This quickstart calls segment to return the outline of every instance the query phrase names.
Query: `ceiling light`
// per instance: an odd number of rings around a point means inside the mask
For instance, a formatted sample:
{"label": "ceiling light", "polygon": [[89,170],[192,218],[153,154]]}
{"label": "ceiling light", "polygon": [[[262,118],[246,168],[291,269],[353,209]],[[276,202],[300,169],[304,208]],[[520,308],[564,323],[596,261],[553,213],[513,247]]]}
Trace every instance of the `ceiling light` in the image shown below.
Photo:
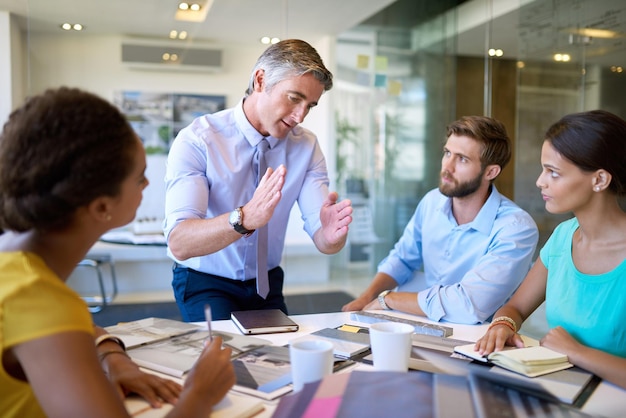
{"label": "ceiling light", "polygon": [[574,34],[592,38],[601,38],[608,39],[621,37],[618,32],[604,29],[588,28],[579,28],[575,29],[569,29],[568,32]]}
{"label": "ceiling light", "polygon": [[271,44],[275,44],[279,42],[280,42],[280,38],[276,37],[271,37],[265,36],[260,39],[260,41],[261,43],[267,45],[271,43]]}
{"label": "ceiling light", "polygon": [[569,54],[557,53],[553,55],[553,57],[554,61],[561,62],[568,62],[571,60],[571,56]]}
{"label": "ceiling light", "polygon": [[201,22],[205,20],[207,15],[213,4],[214,0],[197,0],[193,2],[180,2],[178,5],[175,16],[175,19],[180,21]]}
{"label": "ceiling light", "polygon": [[492,57],[494,56],[499,57],[503,56],[503,50],[501,49],[490,48],[488,51],[488,55]]}
{"label": "ceiling light", "polygon": [[182,31],[178,32],[177,30],[171,30],[168,35],[170,39],[176,39],[183,40],[187,39],[188,35],[187,31]]}
{"label": "ceiling light", "polygon": [[68,23],[67,22],[60,25],[60,27],[64,30],[68,31],[72,30],[77,31],[81,31],[86,28],[81,24],[77,23],[74,24],[70,23]]}

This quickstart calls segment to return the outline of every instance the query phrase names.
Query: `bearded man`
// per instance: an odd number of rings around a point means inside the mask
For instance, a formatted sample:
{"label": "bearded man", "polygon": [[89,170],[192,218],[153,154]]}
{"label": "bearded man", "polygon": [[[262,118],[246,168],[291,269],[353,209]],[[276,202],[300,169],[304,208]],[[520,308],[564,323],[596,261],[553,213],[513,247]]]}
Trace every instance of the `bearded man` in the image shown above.
{"label": "bearded man", "polygon": [[[531,216],[509,199],[499,193],[493,183],[511,158],[511,142],[502,123],[492,118],[479,116],[466,116],[448,125],[443,152],[439,187],[429,192],[422,198],[401,237],[387,256],[379,265],[373,281],[360,296],[343,307],[343,311],[383,309],[400,311],[426,317],[434,321],[474,324],[490,321],[495,311],[505,303],[517,288],[529,270],[538,240],[538,229]],[[412,291],[401,291],[409,286]]]}

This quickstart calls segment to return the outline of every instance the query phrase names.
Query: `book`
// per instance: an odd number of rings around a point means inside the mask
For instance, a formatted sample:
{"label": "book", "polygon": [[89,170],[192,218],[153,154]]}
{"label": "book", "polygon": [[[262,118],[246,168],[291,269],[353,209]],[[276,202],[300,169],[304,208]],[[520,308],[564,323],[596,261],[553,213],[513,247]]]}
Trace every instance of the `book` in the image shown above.
{"label": "book", "polygon": [[298,330],[299,326],[283,312],[278,309],[269,309],[265,310],[235,311],[231,313],[231,319],[243,334],[260,334],[267,333],[294,332]]}
{"label": "book", "polygon": [[333,328],[325,328],[309,334],[309,336],[301,337],[304,339],[309,339],[314,338],[329,341],[334,345],[333,351],[334,357],[345,358],[350,358],[365,352],[370,349],[370,344],[369,335],[365,333],[345,331],[341,329]]}
{"label": "book", "polygon": [[488,362],[514,372],[530,377],[535,377],[551,373],[569,368],[574,366],[568,360],[567,356],[545,347],[541,346],[528,346],[523,348],[511,347],[505,347],[500,351],[493,352],[486,356],[481,356],[478,352],[474,350],[475,343],[468,344],[455,347],[454,351],[475,360],[482,362]]}
{"label": "book", "polygon": [[284,346],[266,346],[254,349],[243,354],[233,360],[233,364],[236,377],[236,382],[232,390],[268,400],[273,400],[291,391],[292,387],[291,367],[289,353],[289,348]]}
{"label": "book", "polygon": [[[249,418],[264,410],[264,405],[261,400],[247,396],[228,393],[220,402],[213,407],[211,414],[207,417],[214,418]],[[160,408],[153,408],[141,397],[134,395],[125,399],[124,403],[128,412],[132,417],[149,418],[158,418],[165,417],[174,406],[170,404],[165,404]]]}
{"label": "book", "polygon": [[437,364],[436,362],[432,362],[420,355],[420,350],[427,350],[436,353],[442,353],[448,355],[453,354],[455,346],[469,344],[469,341],[455,339],[448,337],[444,337],[422,334],[412,334],[412,347],[409,359],[409,369],[425,371],[432,373],[446,373]]}
{"label": "book", "polygon": [[[192,368],[204,348],[205,342],[209,337],[209,332],[205,330],[201,326],[174,320],[157,318],[148,318],[105,328],[108,332],[121,338],[127,346],[127,352],[133,361],[142,367],[176,377],[182,377]],[[213,331],[210,335],[222,337],[224,346],[231,348],[233,358],[253,349],[271,344],[271,342],[257,337],[245,336],[222,331]]]}
{"label": "book", "polygon": [[128,349],[182,335],[189,333],[196,332],[204,328],[195,324],[169,319],[150,317],[144,319],[121,323],[111,326],[105,328],[107,332],[120,338],[125,344]]}

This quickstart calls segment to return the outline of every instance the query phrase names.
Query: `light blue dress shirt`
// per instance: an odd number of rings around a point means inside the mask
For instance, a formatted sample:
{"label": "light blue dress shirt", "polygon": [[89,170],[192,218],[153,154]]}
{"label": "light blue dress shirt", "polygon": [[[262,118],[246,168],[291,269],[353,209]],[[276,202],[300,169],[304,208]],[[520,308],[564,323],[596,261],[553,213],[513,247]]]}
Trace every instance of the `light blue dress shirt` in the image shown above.
{"label": "light blue dress shirt", "polygon": [[[236,107],[199,117],[188,126],[180,131],[173,143],[168,156],[165,180],[166,184],[166,195],[164,233],[167,238],[174,227],[186,219],[208,219],[227,213],[248,202],[254,194],[256,180],[253,167],[253,159],[256,145],[264,138],[249,122],[243,113],[243,99]],[[294,203],[298,202],[304,222],[304,229],[311,237],[321,226],[319,215],[322,204],[328,195],[329,181],[325,159],[315,135],[301,126],[295,126],[285,139],[267,137],[271,149],[265,154],[268,167],[276,168],[283,163],[287,169],[281,200],[269,223],[268,270],[278,266],[282,255],[289,216]],[[254,234],[238,240],[218,252],[182,261],[176,259],[168,249],[168,255],[178,263],[198,271],[238,280],[256,278],[256,240]]]}
{"label": "light blue dress shirt", "polygon": [[391,275],[401,286],[414,278],[415,272],[424,269],[417,285],[418,294],[417,303],[430,320],[470,324],[481,323],[490,319],[493,314],[514,292],[529,270],[538,239],[537,227],[531,216],[497,191],[493,185],[491,194],[473,221],[459,226],[453,215],[451,205],[452,199],[445,196],[437,189],[428,192],[420,202],[399,240],[389,254],[378,266],[378,271]]}

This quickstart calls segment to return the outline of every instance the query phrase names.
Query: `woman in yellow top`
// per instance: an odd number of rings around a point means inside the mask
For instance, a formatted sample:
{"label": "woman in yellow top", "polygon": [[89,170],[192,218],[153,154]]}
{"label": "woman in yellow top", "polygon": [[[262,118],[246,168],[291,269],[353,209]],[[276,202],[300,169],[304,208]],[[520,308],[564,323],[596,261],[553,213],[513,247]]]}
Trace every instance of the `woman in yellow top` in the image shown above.
{"label": "woman in yellow top", "polygon": [[77,264],[105,231],[132,222],[148,182],[144,175],[146,163],[143,146],[121,113],[104,99],[76,89],[59,88],[32,98],[10,115],[0,138],[0,227],[3,231],[0,240],[0,417],[107,417],[128,416],[122,400],[125,393],[138,393],[156,407],[163,401],[176,404],[169,416],[208,416],[210,410],[226,393],[235,382],[229,349],[222,349],[219,337],[207,347],[182,387],[174,382],[141,372],[125,353],[122,342],[94,327],[85,303],[64,283]]}

